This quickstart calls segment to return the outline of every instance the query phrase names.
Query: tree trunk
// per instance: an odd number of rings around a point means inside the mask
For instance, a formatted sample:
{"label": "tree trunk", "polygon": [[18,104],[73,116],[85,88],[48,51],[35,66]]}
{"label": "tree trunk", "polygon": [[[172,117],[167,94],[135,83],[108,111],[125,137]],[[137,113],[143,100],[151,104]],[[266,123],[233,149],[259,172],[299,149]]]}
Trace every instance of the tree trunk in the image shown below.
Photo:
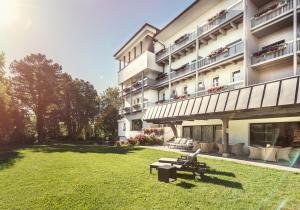
{"label": "tree trunk", "polygon": [[37,112],[36,115],[37,120],[36,121],[36,126],[38,137],[38,142],[42,142],[45,138],[44,123],[44,117],[42,113],[41,112]]}

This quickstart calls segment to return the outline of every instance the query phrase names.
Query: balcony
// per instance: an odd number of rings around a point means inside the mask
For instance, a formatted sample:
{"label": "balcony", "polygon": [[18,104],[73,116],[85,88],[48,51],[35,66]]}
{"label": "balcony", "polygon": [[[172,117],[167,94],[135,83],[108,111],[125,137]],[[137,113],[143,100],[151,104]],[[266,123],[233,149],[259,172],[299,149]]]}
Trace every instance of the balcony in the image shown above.
{"label": "balcony", "polygon": [[156,64],[155,61],[155,54],[152,53],[148,51],[146,52],[145,52],[134,60],[129,63],[129,64],[118,73],[118,83],[120,84],[128,80],[134,76],[142,72],[143,71],[151,71],[162,72],[162,67]]}
{"label": "balcony", "polygon": [[[297,42],[297,53],[300,53],[300,39],[298,37]],[[300,0],[299,0],[299,1],[300,1]]]}
{"label": "balcony", "polygon": [[148,78],[144,78],[144,82],[142,82],[142,80],[136,82],[130,86],[123,89],[123,96],[125,96],[131,93],[137,93],[141,91],[143,86],[145,88],[146,88],[155,86],[156,82],[155,80]]}
{"label": "balcony", "polygon": [[[275,65],[279,62],[289,59],[293,54],[293,41],[289,41],[291,42],[276,44],[278,45],[273,45],[262,48],[262,50],[253,54],[251,60],[251,67],[254,68],[260,68],[268,66],[271,63]],[[297,40],[297,47],[299,42]]]}
{"label": "balcony", "polygon": [[[269,7],[257,13],[251,20],[251,30],[253,34],[259,37],[260,37],[268,33],[271,33],[276,30],[287,25],[288,24],[292,24],[293,6],[293,0],[287,0],[281,2],[275,3]],[[297,3],[299,3],[299,0],[297,0]]]}
{"label": "balcony", "polygon": [[148,99],[145,99],[146,101],[145,100],[142,107],[142,103],[140,103],[132,105],[132,107],[126,107],[120,108],[119,113],[121,115],[125,115],[141,112],[150,107],[155,105],[155,103],[153,102],[148,101]]}
{"label": "balcony", "polygon": [[[232,22],[233,19],[237,17],[243,13],[243,6],[241,1],[230,8],[226,11],[224,10],[219,13],[219,16],[220,17],[215,18],[211,21],[199,27],[198,26],[198,31],[197,33],[199,38],[204,38],[205,35],[209,35],[209,33],[214,31],[215,29],[219,30],[219,29],[224,27]],[[221,15],[223,14],[220,15],[222,12],[225,14]]]}
{"label": "balcony", "polygon": [[197,30],[188,34],[186,34],[178,39],[169,47],[161,51],[156,54],[156,62],[161,62],[163,63],[168,62],[168,57],[170,53],[174,56],[179,56],[184,55],[188,51],[192,51],[195,47],[195,40],[199,37],[203,41],[207,42],[207,40],[218,35],[219,34],[223,33],[230,28],[236,28],[238,23],[241,22],[243,10],[242,6],[242,2],[239,2],[233,6],[226,11],[225,11],[223,15],[201,26],[197,27]]}
{"label": "balcony", "polygon": [[244,80],[240,80],[228,84],[226,85],[220,85],[216,87],[211,87],[207,89],[198,90],[197,92],[185,94],[186,95],[177,96],[173,96],[169,99],[171,100],[161,100],[155,103],[158,104],[163,104],[168,103],[171,101],[177,101],[182,100],[203,96],[214,94],[226,91],[237,89],[241,88],[245,86]]}

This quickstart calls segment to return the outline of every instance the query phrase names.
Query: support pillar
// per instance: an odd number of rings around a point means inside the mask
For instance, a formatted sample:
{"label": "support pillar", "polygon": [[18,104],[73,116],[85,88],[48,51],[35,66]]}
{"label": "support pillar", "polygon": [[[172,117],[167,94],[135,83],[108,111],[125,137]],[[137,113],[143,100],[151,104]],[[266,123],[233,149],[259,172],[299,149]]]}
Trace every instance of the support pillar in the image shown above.
{"label": "support pillar", "polygon": [[176,139],[178,136],[177,128],[176,128],[174,123],[170,123],[170,126],[172,130],[175,137]]}
{"label": "support pillar", "polygon": [[223,144],[223,148],[224,150],[222,156],[225,157],[229,157],[230,155],[229,146],[228,131],[227,133],[228,129],[229,120],[227,119],[222,119],[223,125],[222,130]]}
{"label": "support pillar", "polygon": [[168,90],[169,94],[169,101],[171,101],[171,63],[172,59],[171,50],[171,44],[169,47],[169,70],[168,74],[169,72],[168,78],[169,82],[168,80],[168,86],[169,92]]}
{"label": "support pillar", "polygon": [[141,83],[142,87],[142,94],[141,103],[141,107],[142,111],[143,111],[145,107],[144,106],[144,71],[142,71],[142,79],[141,77],[142,81],[142,85]]}
{"label": "support pillar", "polygon": [[293,13],[293,40],[294,38],[293,47],[293,73],[295,77],[298,74],[297,69],[297,1],[295,0],[293,2],[293,10],[294,8]]}

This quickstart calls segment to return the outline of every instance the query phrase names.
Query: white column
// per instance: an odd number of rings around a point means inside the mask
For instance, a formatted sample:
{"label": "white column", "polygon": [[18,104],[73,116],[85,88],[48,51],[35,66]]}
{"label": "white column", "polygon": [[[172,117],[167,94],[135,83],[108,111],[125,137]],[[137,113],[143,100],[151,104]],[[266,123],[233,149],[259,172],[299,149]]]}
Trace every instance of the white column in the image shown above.
{"label": "white column", "polygon": [[171,51],[171,43],[169,46],[169,73],[168,77],[169,81],[168,88],[169,92],[168,90],[169,94],[169,102],[171,99],[171,64],[172,60]]}
{"label": "white column", "polygon": [[[198,57],[199,53],[199,40],[197,36],[196,43],[196,64],[195,62],[196,68],[196,76],[195,81],[196,79],[195,84],[196,82],[195,87],[195,96],[198,96],[198,85],[199,81],[198,77],[199,73],[197,66]],[[197,33],[198,31],[198,26],[196,32]]]}
{"label": "white column", "polygon": [[142,97],[141,101],[142,105],[141,104],[142,110],[143,112],[144,106],[144,71],[142,71],[142,85],[141,83],[142,87]]}
{"label": "white column", "polygon": [[130,79],[130,112],[132,112],[132,82]]}
{"label": "white column", "polygon": [[293,33],[294,31],[293,36],[294,41],[293,44],[293,70],[294,76],[297,75],[297,0],[293,0],[293,10],[294,8],[293,13]]}

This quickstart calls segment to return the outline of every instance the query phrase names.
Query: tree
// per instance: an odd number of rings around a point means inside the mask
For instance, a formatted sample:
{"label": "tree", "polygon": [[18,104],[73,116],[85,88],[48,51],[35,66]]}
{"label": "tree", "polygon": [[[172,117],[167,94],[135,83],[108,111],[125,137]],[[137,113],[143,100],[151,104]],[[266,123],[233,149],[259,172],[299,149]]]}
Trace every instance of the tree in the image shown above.
{"label": "tree", "polygon": [[45,124],[45,115],[47,110],[50,105],[56,102],[57,91],[56,87],[57,83],[57,79],[61,73],[61,66],[51,60],[48,60],[45,55],[39,54],[32,54],[27,56],[19,61],[15,61],[10,65],[10,69],[12,74],[12,79],[13,93],[15,97],[19,100],[24,108],[33,111],[36,117],[36,128],[38,136],[38,141],[42,141],[45,137],[44,122]]}
{"label": "tree", "polygon": [[119,110],[122,104],[122,100],[120,96],[119,95],[119,90],[120,89],[116,88],[109,87],[100,95],[100,99],[99,114],[96,120],[96,132],[101,136],[110,137],[113,141],[117,136],[117,130],[118,126],[117,122],[120,118],[119,114]]}

